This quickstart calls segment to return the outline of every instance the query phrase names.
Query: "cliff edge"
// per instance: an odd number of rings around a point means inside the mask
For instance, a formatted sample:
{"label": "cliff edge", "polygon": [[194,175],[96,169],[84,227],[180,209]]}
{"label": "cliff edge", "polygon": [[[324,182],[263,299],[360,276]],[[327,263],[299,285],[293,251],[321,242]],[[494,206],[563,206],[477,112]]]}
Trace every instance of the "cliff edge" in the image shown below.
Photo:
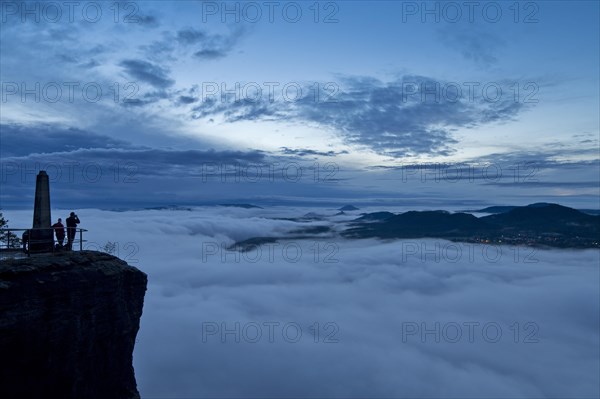
{"label": "cliff edge", "polygon": [[67,398],[104,399],[139,398],[132,362],[134,345],[139,327],[147,281],[146,274],[115,257],[101,252],[85,251],[0,261],[0,389],[4,398]]}

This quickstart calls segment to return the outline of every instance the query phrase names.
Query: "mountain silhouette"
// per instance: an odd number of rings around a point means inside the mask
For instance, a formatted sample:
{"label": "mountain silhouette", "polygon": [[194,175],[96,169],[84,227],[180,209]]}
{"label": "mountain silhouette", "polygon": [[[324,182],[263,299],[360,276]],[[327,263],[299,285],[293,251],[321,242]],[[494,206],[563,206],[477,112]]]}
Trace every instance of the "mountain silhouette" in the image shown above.
{"label": "mountain silhouette", "polygon": [[362,237],[399,238],[448,237],[460,237],[469,236],[479,232],[485,232],[494,228],[471,214],[463,213],[450,213],[446,211],[410,211],[386,218],[386,213],[381,212],[374,215],[367,214],[355,221],[379,220],[379,223],[369,223],[346,231],[346,236]]}
{"label": "mountain silhouette", "polygon": [[518,207],[505,213],[503,213],[482,217],[481,220],[493,225],[502,232],[519,231],[527,231],[534,232],[538,234],[545,234],[549,233],[587,237],[591,238],[596,237],[600,234],[600,217],[587,214],[575,209],[555,204],[538,203],[529,205],[525,207]]}
{"label": "mountain silhouette", "polygon": [[446,211],[411,211],[395,215],[389,212],[378,212],[364,215],[354,220],[346,231],[342,235],[351,238],[366,238],[370,237],[387,238],[444,238],[458,241],[493,242],[534,245],[538,244],[562,247],[598,247],[600,240],[600,216],[590,215],[562,205],[545,203],[537,203],[526,206],[516,207],[505,212],[478,218],[470,213],[450,213]]}
{"label": "mountain silhouette", "polygon": [[368,213],[362,214],[364,215],[359,218],[355,220],[360,221],[380,221],[388,219],[394,216],[395,216],[395,214],[390,212],[384,211],[381,212]]}
{"label": "mountain silhouette", "polygon": [[352,205],[345,205],[345,206],[338,208],[338,210],[343,211],[355,211],[360,209]]}
{"label": "mountain silhouette", "polygon": [[246,204],[242,203],[238,204],[232,203],[226,203],[222,204],[219,204],[219,206],[226,207],[234,207],[248,209],[256,208],[257,209],[264,209],[261,207],[256,205],[250,204]]}
{"label": "mountain silhouette", "polygon": [[[490,206],[485,208],[476,210],[472,210],[464,211],[465,212],[488,213],[492,214],[505,213],[510,211],[516,208],[521,208],[518,206]],[[600,215],[600,210],[596,209],[577,209],[581,212],[592,215]],[[528,207],[544,207],[550,205],[555,205],[557,204],[545,203],[535,203],[527,206]]]}

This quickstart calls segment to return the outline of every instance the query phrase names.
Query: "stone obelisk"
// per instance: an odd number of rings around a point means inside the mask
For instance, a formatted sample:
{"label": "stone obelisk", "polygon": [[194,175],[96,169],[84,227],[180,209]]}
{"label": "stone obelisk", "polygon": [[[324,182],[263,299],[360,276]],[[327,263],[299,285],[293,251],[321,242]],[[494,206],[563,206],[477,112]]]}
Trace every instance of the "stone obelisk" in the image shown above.
{"label": "stone obelisk", "polygon": [[30,245],[30,252],[49,252],[53,250],[54,243],[53,238],[53,231],[51,227],[50,195],[49,186],[49,178],[46,171],[41,171],[37,174],[33,222],[33,228],[30,235],[31,244]]}

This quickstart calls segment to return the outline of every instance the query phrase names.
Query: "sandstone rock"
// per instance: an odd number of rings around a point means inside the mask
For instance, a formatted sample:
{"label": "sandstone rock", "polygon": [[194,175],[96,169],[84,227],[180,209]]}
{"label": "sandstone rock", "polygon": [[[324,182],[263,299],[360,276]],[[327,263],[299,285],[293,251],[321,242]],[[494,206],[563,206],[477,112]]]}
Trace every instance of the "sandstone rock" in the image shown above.
{"label": "sandstone rock", "polygon": [[2,260],[0,267],[0,397],[5,398],[61,398],[106,399],[139,398],[132,362],[133,349],[139,327],[147,281],[147,275],[112,255],[91,251],[38,256],[15,260]]}

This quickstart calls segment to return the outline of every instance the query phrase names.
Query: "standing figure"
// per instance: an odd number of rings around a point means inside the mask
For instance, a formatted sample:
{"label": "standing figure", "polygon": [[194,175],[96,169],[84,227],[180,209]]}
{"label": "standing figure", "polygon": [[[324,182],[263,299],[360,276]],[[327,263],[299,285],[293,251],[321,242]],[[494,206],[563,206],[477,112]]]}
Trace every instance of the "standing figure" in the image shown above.
{"label": "standing figure", "polygon": [[25,230],[22,235],[22,240],[23,252],[28,254],[29,248],[30,230]]}
{"label": "standing figure", "polygon": [[65,235],[65,231],[63,223],[62,225],[62,220],[60,217],[57,222],[57,223],[53,224],[52,227],[54,229],[59,249],[60,248],[64,247],[63,246]]}
{"label": "standing figure", "polygon": [[76,233],[77,224],[81,223],[77,215],[73,212],[71,212],[69,217],[66,219],[67,229],[67,239],[68,237],[67,249],[70,250],[72,249],[72,244],[74,240]]}

